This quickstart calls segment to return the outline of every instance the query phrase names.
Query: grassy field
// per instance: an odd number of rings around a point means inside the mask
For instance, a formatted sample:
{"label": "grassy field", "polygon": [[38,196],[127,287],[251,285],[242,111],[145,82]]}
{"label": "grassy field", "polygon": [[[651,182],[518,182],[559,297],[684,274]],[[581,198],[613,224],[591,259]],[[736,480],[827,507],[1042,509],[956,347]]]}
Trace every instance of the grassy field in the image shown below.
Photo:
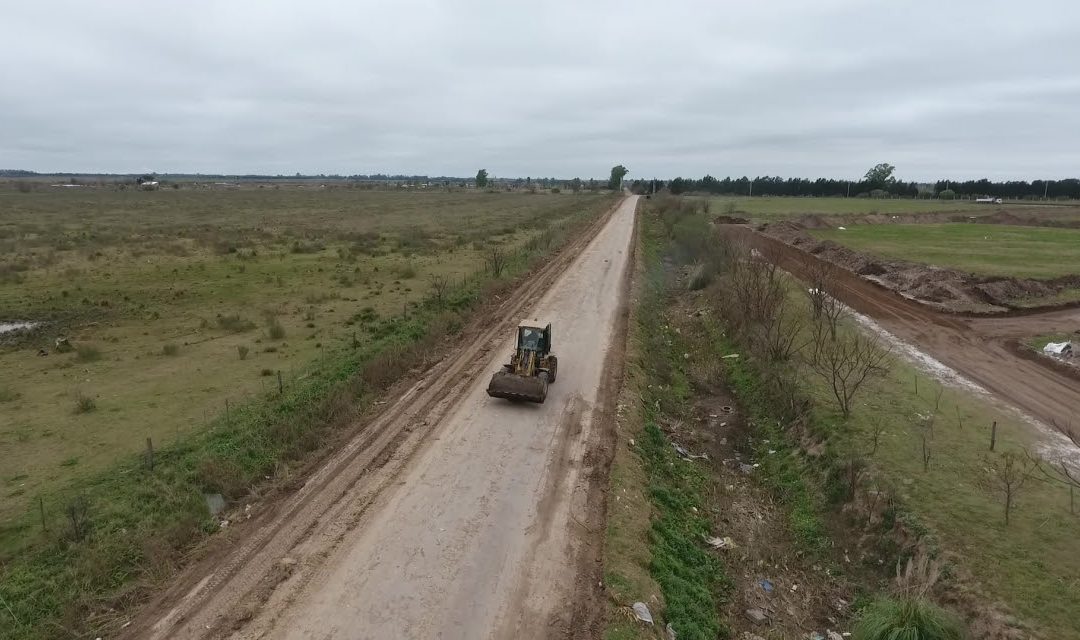
{"label": "grassy field", "polygon": [[[20,373],[0,379],[0,522],[10,523],[38,497],[108,467],[118,457],[142,450],[148,437],[159,447],[177,442],[224,411],[227,401],[234,406],[280,384],[289,385],[323,354],[346,342],[365,343],[377,321],[405,313],[444,282],[453,287],[483,268],[493,248],[509,255],[529,243],[542,243],[565,218],[606,207],[608,199],[588,196],[467,193],[400,193],[296,188],[234,191],[76,191],[0,194],[0,320],[42,323],[32,334],[0,338],[0,370]],[[53,344],[57,337],[68,337],[73,351],[60,354]],[[0,530],[0,550],[14,542]]]}
{"label": "grassy field", "polygon": [[709,199],[712,214],[723,214],[749,218],[756,222],[770,222],[796,217],[807,214],[834,215],[848,215],[877,213],[886,214],[986,211],[973,203],[957,201],[897,199],[834,198],[786,197],[714,197]]}
{"label": "grassy field", "polygon": [[[896,356],[885,374],[875,378],[856,396],[850,417],[843,417],[827,381],[808,366],[809,334],[789,358],[777,360],[763,351],[754,331],[742,332],[724,321],[740,314],[739,305],[722,266],[713,283],[703,290],[710,303],[695,302],[693,308],[706,308],[698,323],[714,332],[710,342],[739,339],[739,359],[726,364],[729,374],[737,368],[757,377],[795,372],[791,378],[809,401],[803,429],[780,429],[779,425],[791,424],[784,411],[801,403],[778,385],[749,385],[737,394],[741,402],[764,409],[756,435],[768,444],[782,438],[808,450],[802,475],[806,487],[820,486],[821,496],[809,496],[833,506],[832,524],[848,541],[852,564],[844,572],[891,570],[905,545],[920,537],[927,548],[940,551],[955,570],[949,576],[955,593],[974,593],[976,603],[1003,603],[1013,615],[1048,638],[1080,639],[1077,613],[1080,609],[1080,557],[1076,534],[1080,521],[1080,504],[1073,506],[1068,487],[1035,472],[1016,496],[1009,524],[1005,524],[1003,498],[987,488],[988,468],[1009,451],[1022,459],[1042,442],[1034,427],[1018,414],[1003,408],[986,395],[961,387],[943,387],[935,378]],[[799,284],[788,282],[787,318],[801,318],[785,326],[806,335],[812,322],[806,296]],[[976,638],[990,633],[985,626],[1006,623],[989,621],[983,609],[964,606]],[[857,482],[867,497],[853,501],[847,490],[850,469],[867,465]],[[798,501],[790,487],[779,487],[779,493],[792,503],[792,527],[797,531],[802,527]],[[891,504],[868,518],[869,496],[885,495]],[[840,324],[840,337],[867,330],[848,317]],[[997,423],[996,451],[989,451],[991,425]],[[688,345],[686,353],[707,352],[708,344]],[[769,464],[762,463],[763,477],[770,476]],[[682,339],[693,339],[693,332],[683,330]],[[902,536],[896,534],[898,522],[905,527]],[[924,463],[923,451],[930,451],[929,463]],[[927,418],[933,416],[933,426],[927,430]],[[735,389],[744,387],[735,376]]]}
{"label": "grassy field", "polygon": [[815,237],[834,241],[880,257],[927,263],[983,275],[1047,278],[1080,273],[1080,230],[1002,225],[967,224],[918,224],[914,225],[861,225],[842,230],[835,229],[810,231]]}

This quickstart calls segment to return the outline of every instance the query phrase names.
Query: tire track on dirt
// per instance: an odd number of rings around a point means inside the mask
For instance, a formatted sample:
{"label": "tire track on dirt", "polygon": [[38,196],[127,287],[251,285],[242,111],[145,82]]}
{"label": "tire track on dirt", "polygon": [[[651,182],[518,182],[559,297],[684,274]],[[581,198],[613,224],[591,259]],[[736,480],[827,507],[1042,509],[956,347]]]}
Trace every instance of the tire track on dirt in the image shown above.
{"label": "tire track on dirt", "polygon": [[[1080,310],[1052,310],[1042,314],[1013,315],[1000,318],[988,317],[970,318],[939,312],[844,269],[837,269],[834,284],[836,297],[856,311],[873,319],[890,333],[919,348],[932,357],[976,383],[1003,401],[1043,423],[1038,437],[1054,448],[1057,437],[1047,426],[1056,421],[1060,424],[1073,420],[1080,403],[1080,388],[1075,379],[1037,361],[1021,357],[1008,348],[1005,337],[1042,334],[1055,327],[1080,327]],[[729,237],[747,243],[782,268],[803,280],[807,279],[807,265],[822,261],[819,257],[743,226],[722,226],[720,231]]]}
{"label": "tire track on dirt", "polygon": [[[258,515],[230,530],[223,544],[180,575],[170,588],[154,599],[125,631],[124,638],[176,638],[222,637],[244,626],[280,586],[288,584],[292,593],[306,586],[320,564],[359,522],[376,496],[391,483],[412,455],[478,377],[490,373],[485,365],[493,349],[504,342],[525,309],[541,297],[610,222],[621,202],[595,221],[542,267],[523,279],[524,283],[489,313],[482,312],[464,333],[462,348],[447,355],[416,382],[400,384],[389,394],[397,398],[369,422],[358,426],[356,435],[307,479],[298,491],[263,508]],[[300,564],[281,563],[300,547],[305,547],[307,562]]]}

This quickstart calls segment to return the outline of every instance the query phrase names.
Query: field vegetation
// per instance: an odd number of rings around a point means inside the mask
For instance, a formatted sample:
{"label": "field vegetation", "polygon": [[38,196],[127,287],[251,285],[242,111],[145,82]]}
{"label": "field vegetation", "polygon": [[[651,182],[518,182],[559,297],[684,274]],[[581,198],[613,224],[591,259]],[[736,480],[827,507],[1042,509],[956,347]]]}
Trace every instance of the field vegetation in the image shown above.
{"label": "field vegetation", "polygon": [[[996,405],[987,396],[961,386],[947,386],[893,352],[887,342],[841,308],[832,314],[830,297],[812,295],[830,286],[827,270],[810,290],[734,245],[723,245],[685,267],[681,299],[691,300],[689,320],[666,319],[680,329],[658,331],[658,336],[688,353],[685,364],[676,359],[663,367],[710,372],[730,388],[755,425],[751,438],[760,481],[788,511],[787,531],[808,556],[828,565],[830,551],[842,545],[845,559],[832,569],[861,585],[848,628],[865,638],[888,637],[905,623],[924,625],[924,637],[960,637],[948,615],[931,603],[947,604],[976,637],[1026,637],[1032,629],[1046,637],[1079,639],[1075,613],[1080,607],[1074,577],[1080,573],[1074,536],[1079,523],[1074,484],[1045,459],[1078,453],[1069,447],[1048,453],[1045,437],[1021,416]],[[699,226],[700,206],[658,203],[642,217],[645,228],[662,229],[690,257],[706,242],[700,234],[679,231]],[[649,445],[642,446],[640,468],[616,459],[612,489],[643,483],[653,494],[663,486],[649,470]],[[643,530],[641,521],[616,509],[609,530],[609,548],[624,549],[623,557],[648,556],[650,549],[627,544],[625,531]],[[647,392],[683,404],[695,402],[698,386],[688,387],[661,370]],[[617,574],[627,590],[663,590],[663,578],[653,561],[649,577],[633,571],[634,563],[624,559]],[[911,585],[892,584],[893,568],[910,557],[935,568]],[[618,622],[609,637],[639,637]],[[725,590],[712,586],[716,606],[722,609]],[[644,396],[658,410],[666,410],[666,401]]]}
{"label": "field vegetation", "polygon": [[945,212],[984,212],[979,206],[971,202],[936,200],[817,197],[723,197],[708,197],[710,213],[740,217],[761,223],[778,221],[811,214],[824,215],[851,215],[879,213],[892,215],[901,214]]}
{"label": "field vegetation", "polygon": [[816,238],[830,240],[882,258],[921,262],[982,275],[1025,277],[1041,279],[1080,273],[1080,229],[1071,229],[1002,225],[953,223],[941,224],[854,225],[844,229],[823,229],[810,231]]}
{"label": "field vegetation", "polygon": [[0,336],[0,369],[20,372],[0,384],[0,459],[4,460],[0,509],[0,594],[6,603],[2,637],[41,637],[44,629],[78,631],[106,627],[149,585],[170,575],[190,544],[216,529],[202,494],[216,492],[233,501],[265,477],[288,477],[291,463],[316,450],[380,391],[458,331],[474,304],[540,259],[613,203],[608,196],[505,193],[406,193],[297,189],[116,191],[106,190],[0,192],[0,273],[8,276],[0,290],[1,320],[37,322],[35,328]]}

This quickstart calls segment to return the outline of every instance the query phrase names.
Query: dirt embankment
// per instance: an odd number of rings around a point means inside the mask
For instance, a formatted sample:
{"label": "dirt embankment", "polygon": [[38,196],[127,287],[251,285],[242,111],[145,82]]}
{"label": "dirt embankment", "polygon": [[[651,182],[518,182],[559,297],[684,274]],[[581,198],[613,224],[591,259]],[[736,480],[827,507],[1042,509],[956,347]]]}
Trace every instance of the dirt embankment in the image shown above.
{"label": "dirt embankment", "polygon": [[[1075,306],[1071,304],[1057,307],[1019,305],[1018,300],[1048,299],[1068,289],[1080,288],[1080,274],[1043,280],[994,276],[980,276],[952,269],[908,261],[880,259],[828,240],[818,240],[806,232],[810,229],[831,228],[836,221],[822,216],[807,216],[798,220],[775,223],[759,228],[763,233],[866,278],[903,295],[945,312],[973,314],[993,314]],[[881,224],[873,218],[885,218],[888,222],[903,223],[894,216],[871,216],[857,218],[863,224]],[[926,222],[925,217],[908,216]],[[844,219],[847,224],[861,223]]]}

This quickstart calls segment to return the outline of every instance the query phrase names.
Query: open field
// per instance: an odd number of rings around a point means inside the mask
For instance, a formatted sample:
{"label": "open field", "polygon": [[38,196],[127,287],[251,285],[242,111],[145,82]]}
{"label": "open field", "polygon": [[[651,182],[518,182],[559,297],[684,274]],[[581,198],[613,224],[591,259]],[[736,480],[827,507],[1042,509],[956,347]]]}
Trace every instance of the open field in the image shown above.
{"label": "open field", "polygon": [[[7,334],[0,342],[0,370],[19,373],[0,380],[0,456],[5,462],[0,487],[0,520],[9,523],[26,512],[31,500],[103,469],[119,457],[142,450],[148,437],[159,447],[172,444],[248,398],[278,388],[304,376],[308,365],[345,344],[362,349],[382,320],[402,315],[445,283],[448,290],[485,268],[493,249],[511,259],[522,247],[549,244],[563,221],[595,213],[611,203],[606,197],[470,193],[396,193],[342,190],[269,189],[236,191],[73,191],[0,194],[0,321],[33,321],[41,325],[29,334]],[[58,336],[68,337],[74,350],[60,354],[52,344]],[[10,530],[0,538],[8,549],[19,544]]]}
{"label": "open field", "polygon": [[982,205],[961,201],[896,199],[786,197],[755,197],[751,198],[729,197],[711,197],[709,201],[711,213],[744,217],[756,222],[771,222],[811,214],[825,215],[888,214],[948,212],[990,212]]}
{"label": "open field", "polygon": [[856,225],[845,229],[820,229],[809,232],[819,239],[827,239],[882,258],[920,262],[985,275],[1039,278],[1049,278],[1080,273],[1080,230],[1005,225],[959,224]]}
{"label": "open field", "polygon": [[[893,350],[886,367],[856,394],[848,416],[840,409],[827,375],[814,365],[814,321],[803,284],[782,274],[783,310],[746,324],[738,287],[748,286],[747,268],[720,260],[713,278],[694,279],[698,269],[682,268],[680,281],[669,284],[672,334],[678,355],[668,369],[671,395],[684,394],[683,405],[708,403],[711,386],[721,379],[742,406],[721,427],[689,419],[660,424],[666,435],[696,453],[704,448],[714,458],[709,442],[733,440],[729,422],[745,409],[752,424],[753,457],[738,460],[761,463],[747,474],[775,488],[775,495],[790,511],[789,531],[813,558],[814,549],[844,549],[835,574],[855,583],[855,608],[888,582],[896,561],[920,549],[938,554],[952,566],[937,593],[943,602],[966,618],[974,637],[1011,638],[1027,637],[1078,638],[1076,575],[1080,575],[1075,534],[1080,511],[1059,476],[1034,471],[1015,498],[1007,525],[1001,493],[992,490],[990,467],[1011,454],[1026,462],[1028,453],[1055,459],[1080,455],[1034,423],[1069,417],[1077,399],[1074,381],[998,348],[1004,337],[1068,324],[1077,317],[1074,309],[1030,316],[957,320],[887,294],[852,274],[829,286],[844,302],[880,322],[879,329],[849,312],[840,320],[836,341],[885,330],[878,347]],[[621,586],[642,598],[654,587],[644,576],[625,569],[650,552],[624,543],[625,531],[646,526],[616,506],[608,542],[619,563]],[[738,530],[735,514],[713,529],[732,536],[738,552],[721,553],[728,574],[739,578],[738,560],[754,537]],[[792,565],[774,560],[783,547],[779,528],[769,530],[773,555],[770,578],[779,586]],[[643,484],[625,471],[628,463],[618,457],[612,476],[616,488]],[[698,236],[677,233],[683,222],[674,224],[672,239],[692,249]],[[800,274],[805,264],[783,253],[783,266]],[[824,587],[824,579],[799,580],[799,590]],[[648,383],[667,390],[662,367]],[[753,601],[733,605],[735,622]],[[696,382],[689,389],[678,381],[680,371]],[[612,637],[637,637],[617,625]],[[771,615],[783,619],[784,606],[774,606]],[[791,335],[791,342],[770,340],[771,335]],[[940,361],[920,356],[901,340]],[[990,451],[991,429],[996,422],[996,442]],[[636,496],[619,493],[636,508]],[[768,256],[767,243],[753,246]],[[789,457],[787,448],[804,453]],[[646,217],[644,225],[660,226]]]}

